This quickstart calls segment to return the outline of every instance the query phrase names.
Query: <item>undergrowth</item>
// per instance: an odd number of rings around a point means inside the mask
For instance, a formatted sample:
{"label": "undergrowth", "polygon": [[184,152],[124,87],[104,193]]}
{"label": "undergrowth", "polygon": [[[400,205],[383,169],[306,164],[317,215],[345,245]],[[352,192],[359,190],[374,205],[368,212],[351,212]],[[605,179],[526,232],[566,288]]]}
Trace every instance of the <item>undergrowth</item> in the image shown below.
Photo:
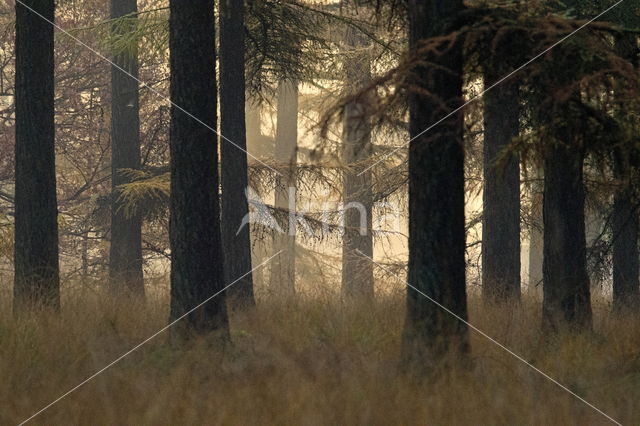
{"label": "undergrowth", "polygon": [[[204,339],[181,349],[171,345],[164,332],[33,419],[31,424],[126,424],[139,425],[240,424],[367,424],[505,425],[520,424],[547,425],[585,425],[612,424],[607,418],[481,335],[471,331],[473,366],[422,379],[401,372],[399,355],[404,315],[403,292],[379,296],[374,303],[346,303],[334,295],[306,295],[287,300],[261,296],[257,309],[248,313],[233,313],[231,319],[233,345],[221,348]],[[166,325],[168,312],[165,293],[151,294],[146,303],[111,300],[99,293],[74,291],[65,295],[61,314],[41,312],[16,319],[11,315],[9,297],[3,297],[0,307],[0,424],[18,424]],[[488,307],[472,294],[469,304],[470,322],[622,424],[640,424],[640,319],[612,315],[606,303],[595,300],[596,332],[588,336],[543,336],[540,331],[539,299],[526,297],[520,307]]]}

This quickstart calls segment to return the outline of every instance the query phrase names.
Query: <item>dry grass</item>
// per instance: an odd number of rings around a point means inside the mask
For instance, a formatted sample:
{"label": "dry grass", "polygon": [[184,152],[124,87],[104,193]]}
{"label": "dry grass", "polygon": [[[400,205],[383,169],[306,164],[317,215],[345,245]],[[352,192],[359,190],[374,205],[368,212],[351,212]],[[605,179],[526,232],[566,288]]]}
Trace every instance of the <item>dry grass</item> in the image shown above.
{"label": "dry grass", "polygon": [[[34,424],[156,424],[378,424],[499,425],[506,424],[565,425],[611,424],[606,418],[477,334],[472,333],[474,369],[448,372],[435,379],[421,381],[398,373],[399,345],[404,313],[404,300],[400,294],[385,296],[371,305],[346,305],[333,296],[302,297],[294,301],[262,300],[256,311],[248,315],[235,314],[232,319],[234,345],[222,353],[202,342],[189,349],[178,350],[169,346],[164,334],[32,420]],[[166,324],[167,302],[161,295],[144,306],[109,303],[97,295],[76,292],[65,299],[61,315],[42,314],[17,321],[8,313],[6,297],[0,309],[0,424],[17,424]],[[508,312],[485,308],[473,296],[470,305],[472,322],[624,424],[640,424],[640,321],[636,318],[612,318],[604,305],[597,303],[597,336],[564,337],[550,343],[539,334],[538,301],[528,300],[520,310]]]}

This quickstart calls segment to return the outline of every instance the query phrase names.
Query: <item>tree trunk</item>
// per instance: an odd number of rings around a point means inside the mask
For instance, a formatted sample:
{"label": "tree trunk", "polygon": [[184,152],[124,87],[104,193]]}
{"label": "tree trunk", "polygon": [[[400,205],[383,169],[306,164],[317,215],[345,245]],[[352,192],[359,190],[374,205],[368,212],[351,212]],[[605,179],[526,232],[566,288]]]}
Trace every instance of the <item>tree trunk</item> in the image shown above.
{"label": "tree trunk", "polygon": [[[170,239],[172,259],[171,276],[171,320],[175,320],[224,289],[223,261],[221,238],[218,181],[217,136],[211,129],[216,129],[217,105],[214,0],[170,0],[170,48],[171,98],[172,102],[170,140],[171,164]],[[173,329],[178,337],[217,331],[228,338],[228,322],[224,291],[190,314]],[[206,124],[209,128],[188,115],[185,110]]]}
{"label": "tree trunk", "polygon": [[[597,246],[600,242],[601,237],[606,224],[605,211],[595,202],[586,202],[585,211],[585,234],[587,253],[595,249],[597,250]],[[592,290],[602,288],[603,284],[599,277],[599,275],[596,270],[594,274],[590,274],[590,286]],[[591,272],[591,268],[597,268],[600,261],[590,266],[588,261],[587,265],[588,272]],[[589,259],[589,254],[587,254],[587,259]]]}
{"label": "tree trunk", "polygon": [[[637,206],[638,200],[637,185],[632,184],[636,181],[631,175],[637,172],[637,163],[621,152],[614,152],[614,172],[617,179],[625,183],[625,187],[614,194],[614,199],[612,225],[613,231],[613,310],[618,311],[638,311],[640,300],[640,284],[639,267],[640,255],[638,245],[638,233],[640,226]],[[628,59],[637,68],[636,50],[636,35],[626,35],[617,37],[615,45],[618,54]]]}
{"label": "tree trunk", "polygon": [[249,224],[241,228],[243,218],[249,213],[248,202],[245,194],[248,187],[248,175],[245,112],[245,77],[244,0],[220,0],[220,90],[221,134],[238,146],[226,141],[221,141],[222,229],[224,249],[226,282],[230,284],[245,274],[249,273],[230,288],[228,294],[230,299],[239,307],[255,306],[253,290],[250,232]]}
{"label": "tree trunk", "polygon": [[[131,181],[121,170],[126,169],[140,169],[140,153],[139,86],[137,81],[117,68],[123,69],[135,77],[138,78],[138,51],[137,46],[130,51],[117,53],[113,59],[115,64],[111,68],[112,98],[111,102],[112,192],[110,261],[109,265],[111,288],[119,294],[124,290],[135,295],[144,296],[142,244],[142,218],[139,214],[131,215],[126,214],[123,204],[119,199],[120,193],[118,187]],[[111,0],[111,19],[122,19],[114,28],[114,36],[125,36],[135,31],[137,26],[137,0]]]}
{"label": "tree trunk", "polygon": [[[466,321],[467,315],[465,277],[465,212],[463,129],[463,113],[458,113],[445,120],[432,130],[418,137],[411,144],[409,150],[409,252],[408,283]],[[407,314],[403,339],[403,357],[406,363],[429,369],[442,362],[447,355],[464,355],[468,350],[468,330],[466,324],[411,287],[407,293]],[[410,115],[410,134],[413,138],[460,105],[462,101],[462,53],[460,44],[456,43],[443,52],[426,54],[424,60],[436,66],[414,69],[414,84],[433,96],[426,96],[414,91],[409,97]],[[450,32],[453,28],[448,24],[463,8],[462,0],[409,0],[410,24],[410,47],[415,50],[421,39]]]}
{"label": "tree trunk", "polygon": [[[367,111],[366,100],[357,100],[350,103],[345,107],[343,119],[343,163],[350,168],[344,173],[343,188],[344,223],[345,231],[343,238],[342,261],[342,291],[345,296],[352,298],[373,298],[374,292],[373,264],[369,258],[373,258],[372,213],[373,199],[371,170],[361,171],[368,167],[363,162],[371,156],[371,126]],[[355,28],[349,28],[345,42],[352,52],[345,62],[346,78],[347,84],[356,89],[366,86],[371,80],[370,57],[365,48],[366,44],[361,34]]]}
{"label": "tree trunk", "polygon": [[[248,152],[258,158],[269,157],[273,152],[273,144],[266,144],[261,130],[262,122],[262,110],[260,104],[248,98],[247,99],[245,110],[246,118],[246,139]],[[268,259],[271,242],[266,239],[264,235],[258,235],[252,242],[252,265],[259,265]],[[268,269],[264,268],[258,268],[252,272],[253,288],[264,288],[268,277]],[[262,151],[266,149],[267,155]],[[273,143],[273,137],[269,140]]]}
{"label": "tree trunk", "polygon": [[[567,147],[556,142],[546,155],[544,163],[544,190],[543,213],[544,225],[543,296],[543,328],[548,331],[555,331],[566,326],[580,330],[587,330],[591,328],[592,316],[590,301],[590,289],[586,263],[585,210],[585,192],[583,180],[583,171],[584,155],[577,147]],[[563,132],[561,140],[568,141],[569,132]]]}
{"label": "tree trunk", "polygon": [[[282,81],[278,88],[276,141],[275,150],[275,160],[282,165],[287,165],[282,169],[283,175],[276,176],[275,207],[281,209],[295,210],[296,171],[297,155],[297,129],[298,95],[297,82]],[[271,262],[270,286],[273,290],[284,295],[291,295],[295,293],[295,241],[296,225],[294,211],[290,211],[289,221],[282,226],[283,233],[275,233],[273,243],[273,255],[282,250],[284,251]]]}
{"label": "tree trunk", "polygon": [[532,185],[531,214],[529,229],[529,253],[528,260],[529,286],[530,290],[537,289],[543,282],[543,226],[543,214],[542,210],[543,198],[543,184],[538,182],[538,179],[543,179],[542,171],[538,171],[535,177],[536,181]]}
{"label": "tree trunk", "polygon": [[640,300],[639,269],[638,231],[640,227],[637,210],[631,190],[617,191],[614,197],[612,224],[613,238],[613,307],[614,311],[637,310]]}
{"label": "tree trunk", "polygon": [[260,141],[262,137],[261,127],[262,123],[261,115],[262,111],[260,105],[249,99],[245,107],[247,145],[250,151],[254,155],[258,156],[251,151],[258,150],[259,146],[256,146]]}
{"label": "tree trunk", "polygon": [[[517,81],[511,80],[502,83],[485,94],[484,117],[484,175],[482,245],[482,272],[483,294],[485,300],[492,302],[518,301],[520,297],[520,178],[519,159],[517,155],[512,154],[505,161],[500,157],[511,142],[519,133],[519,98]],[[504,75],[499,67],[485,69],[485,87],[494,83]]]}
{"label": "tree trunk", "polygon": [[89,279],[89,231],[84,231],[82,235],[81,256],[81,275],[83,281]]}
{"label": "tree trunk", "polygon": [[55,154],[54,88],[54,27],[42,18],[54,21],[55,0],[24,0],[26,4],[42,17],[16,2],[16,56],[15,97],[16,112],[15,183],[15,244],[14,307],[17,311],[29,305],[43,305],[58,309],[60,304]]}

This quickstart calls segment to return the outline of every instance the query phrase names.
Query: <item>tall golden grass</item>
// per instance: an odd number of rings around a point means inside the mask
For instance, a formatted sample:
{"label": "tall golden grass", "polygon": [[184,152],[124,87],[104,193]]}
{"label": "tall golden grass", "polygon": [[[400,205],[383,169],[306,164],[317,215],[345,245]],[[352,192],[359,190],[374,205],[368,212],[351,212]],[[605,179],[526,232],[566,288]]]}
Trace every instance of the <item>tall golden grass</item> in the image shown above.
{"label": "tall golden grass", "polygon": [[[32,424],[153,425],[230,424],[306,424],[563,425],[588,425],[611,424],[609,420],[483,337],[472,332],[472,368],[449,371],[424,380],[401,373],[399,351],[404,316],[403,292],[381,296],[373,303],[344,303],[335,294],[310,294],[286,301],[264,296],[255,311],[231,315],[233,345],[221,350],[202,340],[182,350],[170,345],[165,332],[32,420]],[[61,314],[41,312],[15,320],[10,312],[10,297],[2,297],[0,316],[0,424],[18,424],[165,325],[168,303],[163,292],[153,295],[146,303],[113,301],[98,293],[66,292]],[[640,425],[640,319],[612,316],[606,303],[595,300],[596,332],[593,336],[542,336],[539,325],[540,304],[536,298],[526,298],[520,308],[488,308],[474,295],[470,296],[470,321],[621,423]]]}

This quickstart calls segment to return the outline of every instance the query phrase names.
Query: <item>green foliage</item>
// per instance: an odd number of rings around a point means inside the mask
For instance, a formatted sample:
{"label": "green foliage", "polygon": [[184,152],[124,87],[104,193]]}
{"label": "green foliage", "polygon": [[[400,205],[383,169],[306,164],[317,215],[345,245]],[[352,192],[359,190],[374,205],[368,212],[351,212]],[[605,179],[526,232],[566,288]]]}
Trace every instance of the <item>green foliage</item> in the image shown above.
{"label": "green foliage", "polygon": [[151,220],[156,218],[165,216],[168,206],[170,187],[170,176],[169,172],[163,171],[157,171],[153,172],[128,169],[120,170],[131,182],[118,187],[120,200],[126,215],[131,217],[136,216],[141,216]]}
{"label": "green foliage", "polygon": [[[637,101],[639,79],[631,63],[616,51],[611,40],[620,31],[616,25],[604,22],[595,23],[564,39],[582,26],[585,22],[556,14],[551,14],[548,5],[537,7],[525,3],[467,10],[461,20],[465,25],[450,34],[421,41],[415,51],[409,53],[400,64],[376,79],[370,86],[340,100],[325,113],[324,124],[340,119],[344,107],[355,99],[367,98],[376,125],[391,125],[406,114],[406,99],[411,95],[434,96],[415,83],[416,69],[428,68],[432,65],[424,60],[427,54],[436,55],[458,43],[463,44],[467,55],[466,71],[473,76],[481,75],[485,67],[497,67],[504,76],[518,70],[511,78],[521,81],[523,102],[528,108],[529,121],[525,124],[529,130],[524,137],[515,140],[510,150],[504,152],[505,158],[517,149],[525,159],[537,161],[545,154],[549,143],[557,143],[556,137],[560,128],[569,126],[574,140],[561,143],[578,143],[595,156],[611,151],[613,144],[623,145],[630,150],[637,149],[635,135],[640,134],[640,129],[628,120],[624,123],[610,114],[614,105],[624,100],[624,110],[632,115],[639,110]],[[468,108],[478,107],[473,102]],[[450,100],[440,99],[444,104]],[[612,96],[615,87],[616,97]]]}
{"label": "green foliage", "polygon": [[[593,17],[615,4],[619,0],[564,0],[553,2],[558,11],[565,10],[568,16],[578,19],[588,19]],[[640,3],[636,0],[624,0],[600,19],[603,21],[608,21],[627,28],[640,28]]]}
{"label": "green foliage", "polygon": [[[273,94],[279,80],[285,79],[297,81],[310,80],[327,61],[328,46],[325,40],[327,17],[319,13],[314,13],[292,0],[256,0],[247,3],[245,23],[246,27],[247,68],[247,86],[254,96],[262,97]],[[148,60],[166,60],[168,56],[168,7],[159,7],[115,19],[108,19],[93,26],[75,29],[71,33],[82,38],[82,32],[91,32],[93,36],[98,36],[104,48],[112,55],[131,55],[137,52]]]}
{"label": "green foliage", "polygon": [[289,0],[254,0],[247,3],[246,20],[246,53],[247,85],[253,95],[273,94],[279,80],[304,81],[311,80],[321,64],[326,64],[328,46],[324,37],[326,18],[319,14],[309,13],[308,9],[299,6],[297,2]]}
{"label": "green foliage", "polygon": [[134,55],[140,51],[145,52],[145,55],[166,59],[167,57],[168,33],[168,11],[162,9],[157,10],[132,14],[121,18],[109,20],[104,23],[105,27],[110,28],[110,30],[103,39],[103,43],[113,55]]}
{"label": "green foliage", "polygon": [[163,60],[168,59],[168,8],[162,7],[127,15],[119,18],[104,20],[94,25],[72,29],[68,32],[84,41],[90,33],[92,38],[99,38],[102,47],[112,56],[124,55],[128,56],[139,54],[148,60],[158,59]]}

